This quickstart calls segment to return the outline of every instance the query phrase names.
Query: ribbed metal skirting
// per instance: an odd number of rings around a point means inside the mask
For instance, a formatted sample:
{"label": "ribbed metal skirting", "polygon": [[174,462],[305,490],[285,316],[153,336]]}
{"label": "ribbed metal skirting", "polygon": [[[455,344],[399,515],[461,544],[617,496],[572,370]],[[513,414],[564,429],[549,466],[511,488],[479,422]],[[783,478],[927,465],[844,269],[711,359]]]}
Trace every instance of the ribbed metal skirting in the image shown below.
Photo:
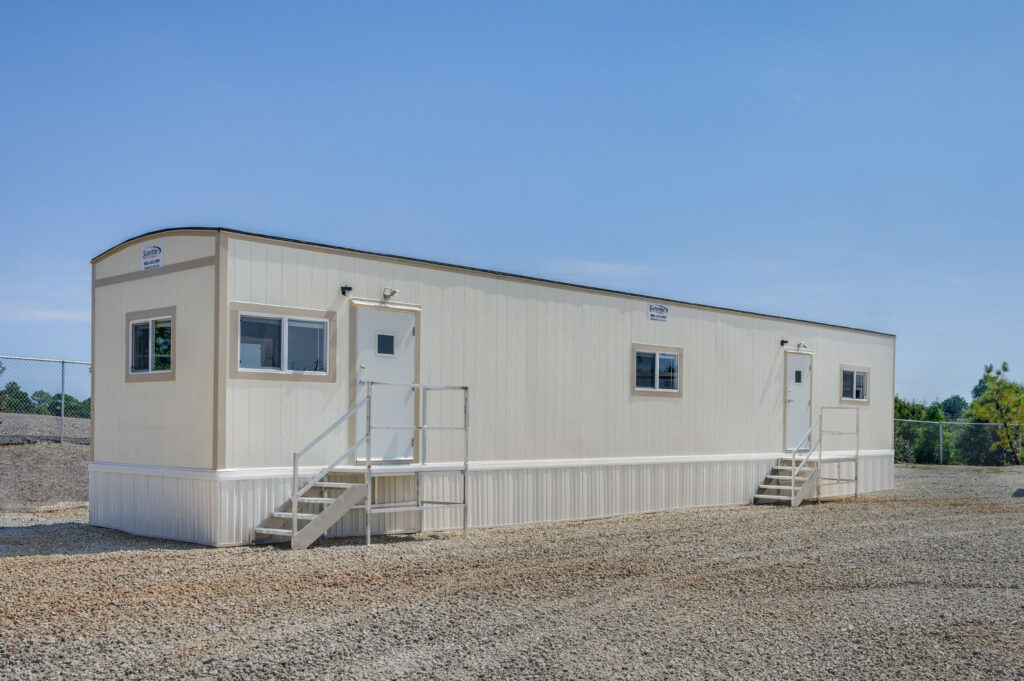
{"label": "ribbed metal skirting", "polygon": [[[651,464],[480,470],[469,472],[469,524],[476,528],[578,520],[691,507],[747,504],[774,460],[758,459]],[[133,533],[217,546],[247,544],[254,540],[253,528],[290,495],[290,477],[225,480],[188,478],[90,469],[90,523]],[[893,482],[893,456],[889,453],[861,456],[860,492],[892,488]],[[423,475],[423,498],[429,500],[457,500],[462,492],[458,474],[428,473]],[[415,490],[411,479],[382,478],[375,480],[375,499],[381,502],[415,498]],[[394,513],[374,517],[373,533],[409,532],[420,530],[418,513]],[[460,510],[430,510],[423,514],[423,531],[461,528]],[[329,536],[360,536],[364,530],[362,510],[355,510],[330,529]],[[825,464],[826,476],[852,477],[853,463]],[[853,493],[853,484],[831,488],[830,497]]]}

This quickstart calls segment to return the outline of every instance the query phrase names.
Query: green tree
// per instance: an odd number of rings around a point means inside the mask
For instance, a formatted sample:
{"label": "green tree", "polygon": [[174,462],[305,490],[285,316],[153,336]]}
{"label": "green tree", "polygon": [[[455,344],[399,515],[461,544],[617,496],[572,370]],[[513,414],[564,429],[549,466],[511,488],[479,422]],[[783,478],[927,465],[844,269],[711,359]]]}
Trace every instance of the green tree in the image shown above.
{"label": "green tree", "polygon": [[[917,463],[939,463],[940,459],[939,451],[939,443],[940,429],[938,423],[915,424],[915,436],[911,446],[911,455],[910,460]],[[934,402],[925,408],[922,420],[932,422],[941,422],[946,420],[939,402]],[[943,433],[943,448],[949,452],[949,443],[948,433]]]}
{"label": "green tree", "polygon": [[4,412],[23,413],[32,413],[32,404],[31,399],[27,393],[23,391],[18,383],[12,381],[6,384],[3,391],[0,391],[0,411]]}
{"label": "green tree", "polygon": [[986,389],[986,383],[983,375],[972,389],[971,393],[973,401],[979,399]]}
{"label": "green tree", "polygon": [[74,414],[67,414],[76,418],[91,418],[91,398],[85,398],[87,399],[78,402]]}
{"label": "green tree", "polygon": [[1024,385],[1010,381],[1006,376],[1009,370],[1008,363],[1003,362],[1000,368],[996,369],[991,365],[986,365],[983,379],[986,388],[975,400],[972,406],[974,411],[980,420],[996,424],[995,442],[991,445],[991,451],[1003,453],[1000,463],[1016,464],[1020,461],[1021,437],[1019,424],[1024,423]]}
{"label": "green tree", "polygon": [[902,399],[897,395],[895,398],[894,409],[895,419],[918,420],[924,420],[927,406],[922,403],[912,401],[906,401]]}
{"label": "green tree", "polygon": [[947,421],[952,421],[958,420],[970,404],[961,395],[953,395],[942,401],[941,407]]}
{"label": "green tree", "polygon": [[54,396],[42,390],[38,390],[31,395],[31,400],[34,413],[43,414],[49,414],[51,401],[54,399]]}
{"label": "green tree", "polygon": [[972,404],[961,417],[967,423],[954,423],[946,426],[952,441],[951,462],[964,465],[999,465],[1002,459],[1002,454],[994,451],[992,447],[996,440],[995,427],[977,424],[985,421],[976,413]]}

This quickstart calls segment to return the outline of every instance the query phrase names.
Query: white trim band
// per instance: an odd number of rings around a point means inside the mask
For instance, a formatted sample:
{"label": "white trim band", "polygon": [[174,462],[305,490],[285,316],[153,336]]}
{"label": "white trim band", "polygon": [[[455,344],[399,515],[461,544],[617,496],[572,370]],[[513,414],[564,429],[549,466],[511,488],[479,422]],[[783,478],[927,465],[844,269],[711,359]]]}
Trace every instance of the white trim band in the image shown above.
{"label": "white trim band", "polygon": [[[775,453],[753,453],[749,454],[664,456],[656,457],[631,457],[505,461],[481,461],[469,463],[469,471],[481,471],[527,469],[595,468],[619,466],[714,463],[745,461],[774,461],[788,455]],[[194,468],[94,461],[87,464],[90,472],[115,473],[191,479],[224,481],[291,477],[292,467],[242,468],[217,470]],[[437,462],[436,466],[413,464],[374,464],[375,471],[379,472],[381,468],[399,468],[413,472],[428,472],[435,467],[438,472],[451,469],[461,469],[461,462]],[[853,450],[823,453],[822,461],[826,462],[834,458],[846,458],[854,455]],[[299,477],[312,477],[321,471],[323,466],[303,466],[299,468]],[[859,452],[861,457],[893,456],[893,450],[868,450]],[[366,469],[363,465],[338,467],[345,472],[361,472]]]}

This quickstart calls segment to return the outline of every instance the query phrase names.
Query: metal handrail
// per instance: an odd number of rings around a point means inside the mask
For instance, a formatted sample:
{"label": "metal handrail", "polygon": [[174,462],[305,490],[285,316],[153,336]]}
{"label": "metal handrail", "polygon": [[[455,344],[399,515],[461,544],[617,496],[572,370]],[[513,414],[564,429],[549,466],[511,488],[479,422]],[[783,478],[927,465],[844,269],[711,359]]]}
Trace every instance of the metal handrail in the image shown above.
{"label": "metal handrail", "polygon": [[[822,441],[821,434],[815,444],[808,448],[807,452],[800,462],[798,466],[794,465],[791,474],[791,498],[796,500],[796,480],[798,475],[813,454],[817,448],[819,452],[819,463],[820,461],[820,448]],[[792,462],[795,464],[797,460],[797,455],[805,441],[809,443],[812,435],[815,428],[821,426],[822,416],[819,416],[812,424],[793,450],[792,457]]]}
{"label": "metal handrail", "polygon": [[365,405],[369,411],[370,394],[367,395],[303,448],[293,454],[292,499],[291,510],[292,518],[291,529],[293,538],[298,533],[298,498],[326,477],[333,470],[345,460],[360,446],[369,440],[369,431],[334,462],[322,470],[300,490],[298,486],[298,476],[299,459],[332,432],[355,414]]}
{"label": "metal handrail", "polygon": [[[367,400],[371,396],[375,386],[399,387],[422,391],[420,425],[407,426],[399,425],[373,425],[370,416],[370,406],[367,407],[366,424],[367,440],[372,430],[408,430],[424,432],[424,437],[420,437],[420,465],[426,465],[426,432],[431,430],[444,431],[464,431],[464,453],[462,469],[462,502],[440,503],[432,502],[433,507],[438,508],[461,505],[463,512],[463,536],[468,534],[468,504],[467,500],[468,484],[469,438],[469,386],[414,383],[402,383],[383,381],[367,381]],[[427,396],[430,391],[456,391],[463,390],[464,410],[464,421],[462,426],[427,426]],[[371,544],[371,519],[374,512],[372,499],[373,491],[372,485],[371,450],[367,443],[365,462],[365,482],[367,489],[365,508],[365,532],[367,546]],[[421,472],[416,472],[416,503],[414,510],[423,510],[428,507],[424,505],[421,494]],[[384,508],[376,512],[385,512]]]}
{"label": "metal handrail", "polygon": [[[455,431],[465,431],[465,445],[462,465],[463,489],[461,502],[424,502],[421,498],[420,473],[417,471],[417,494],[416,509],[423,509],[425,503],[439,507],[461,505],[463,509],[463,535],[468,531],[467,476],[469,457],[469,411],[468,386],[455,386],[417,383],[399,383],[379,381],[367,381],[367,395],[301,449],[293,453],[291,531],[293,538],[298,532],[298,499],[351,457],[361,447],[365,447],[366,521],[366,542],[370,544],[371,518],[373,513],[371,437],[372,430]],[[365,407],[365,434],[333,462],[326,466],[302,487],[299,487],[299,459],[331,433],[354,416]],[[405,387],[423,392],[422,408],[420,425],[405,426],[399,425],[373,425],[371,415],[373,386]],[[462,390],[464,397],[464,422],[462,426],[427,426],[426,421],[427,391],[449,391]],[[420,464],[426,464],[426,437],[420,437]]]}
{"label": "metal handrail", "polygon": [[[794,464],[800,447],[805,441],[810,442],[810,438],[815,428],[819,429],[817,441],[807,451],[801,460],[799,466],[794,466],[791,477],[791,498],[796,499],[796,478],[803,468],[817,451],[818,485],[816,496],[820,502],[820,491],[822,458],[825,435],[856,435],[854,462],[855,469],[854,478],[854,496],[857,497],[857,479],[859,472],[860,439],[859,428],[860,414],[858,409],[854,407],[833,407],[823,406],[820,410],[818,417],[798,444],[793,453]],[[824,430],[824,415],[826,410],[843,411],[854,411],[855,417],[855,429],[852,431]]]}
{"label": "metal handrail", "polygon": [[335,422],[329,426],[319,435],[302,449],[295,453],[295,457],[300,457],[306,453],[314,446],[320,442],[327,435],[336,428],[342,424],[363,406],[368,400],[368,398],[364,398]]}

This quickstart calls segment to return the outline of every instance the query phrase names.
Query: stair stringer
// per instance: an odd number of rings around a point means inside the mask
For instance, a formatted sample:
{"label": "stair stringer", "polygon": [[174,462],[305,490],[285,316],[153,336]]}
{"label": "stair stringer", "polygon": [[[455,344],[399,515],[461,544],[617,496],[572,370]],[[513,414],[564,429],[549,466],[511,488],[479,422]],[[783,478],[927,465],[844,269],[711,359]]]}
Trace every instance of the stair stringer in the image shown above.
{"label": "stair stringer", "polygon": [[367,490],[366,484],[358,484],[348,488],[332,503],[321,511],[316,518],[310,521],[292,536],[291,549],[301,549],[306,548],[323,535],[333,525],[357,504],[366,498]]}

